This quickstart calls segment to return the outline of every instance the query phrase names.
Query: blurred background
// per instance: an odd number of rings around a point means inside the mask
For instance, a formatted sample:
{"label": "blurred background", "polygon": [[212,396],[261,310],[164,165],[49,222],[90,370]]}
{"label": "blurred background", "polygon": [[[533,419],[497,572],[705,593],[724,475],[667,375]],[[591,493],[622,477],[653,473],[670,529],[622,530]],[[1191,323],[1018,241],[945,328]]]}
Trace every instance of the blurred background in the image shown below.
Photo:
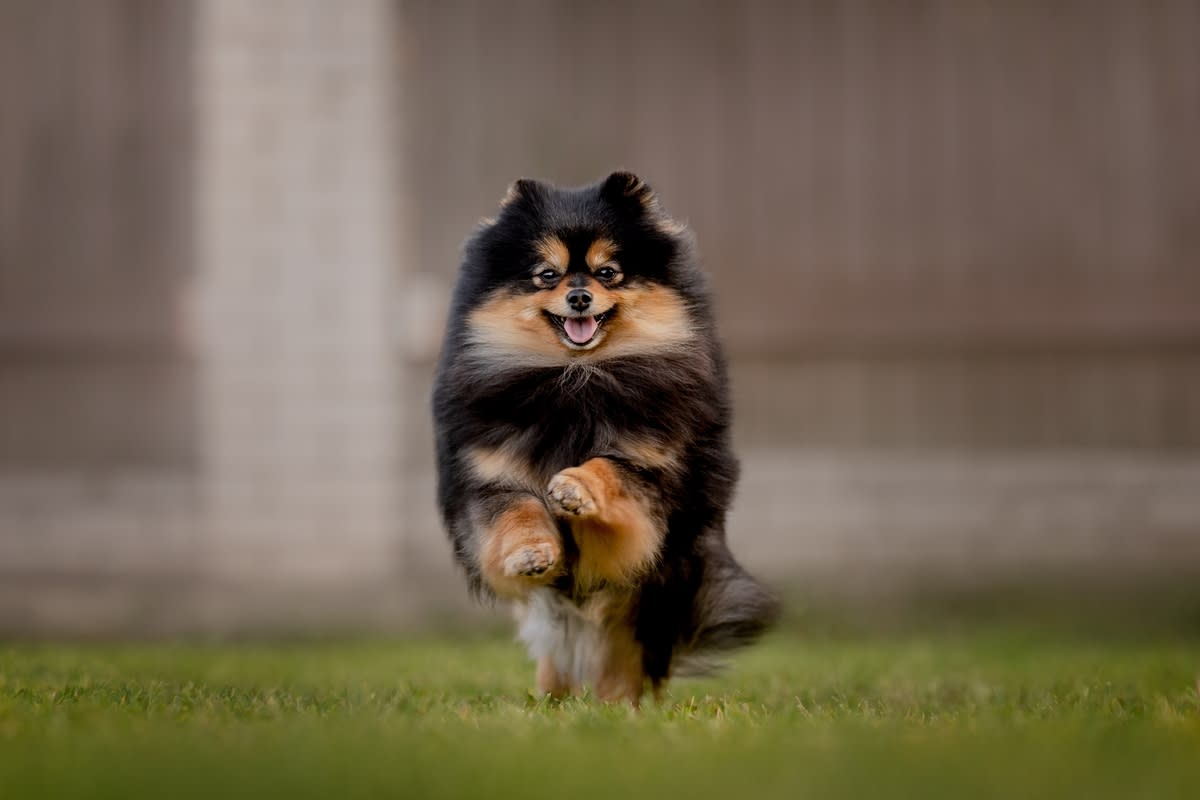
{"label": "blurred background", "polygon": [[624,167],[640,173],[698,236],[733,373],[736,447],[745,467],[729,535],[742,560],[782,589],[888,604],[932,592],[1007,592],[1036,583],[1081,599],[1169,587],[1200,596],[1200,5],[1193,2],[633,2],[441,0],[0,0],[0,632],[119,634],[385,628],[443,619],[471,608],[435,512],[428,390],[462,240],[520,175],[577,185]]}

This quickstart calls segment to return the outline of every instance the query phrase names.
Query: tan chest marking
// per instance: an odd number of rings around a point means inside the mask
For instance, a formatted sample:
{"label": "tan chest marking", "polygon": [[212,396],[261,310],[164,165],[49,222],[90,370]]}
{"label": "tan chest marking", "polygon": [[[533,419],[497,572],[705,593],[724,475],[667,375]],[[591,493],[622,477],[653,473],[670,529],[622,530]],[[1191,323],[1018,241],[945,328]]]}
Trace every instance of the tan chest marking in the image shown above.
{"label": "tan chest marking", "polygon": [[521,487],[540,493],[544,488],[545,478],[524,455],[507,446],[486,448],[482,447],[472,448],[468,453],[468,460],[473,475],[480,481],[484,483]]}

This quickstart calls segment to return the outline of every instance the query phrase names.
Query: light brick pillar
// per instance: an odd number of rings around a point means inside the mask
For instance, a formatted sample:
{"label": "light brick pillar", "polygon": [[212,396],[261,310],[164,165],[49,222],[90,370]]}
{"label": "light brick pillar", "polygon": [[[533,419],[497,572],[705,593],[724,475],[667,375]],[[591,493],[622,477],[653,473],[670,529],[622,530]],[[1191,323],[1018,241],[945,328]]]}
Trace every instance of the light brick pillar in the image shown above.
{"label": "light brick pillar", "polygon": [[208,528],[207,569],[218,585],[303,587],[384,585],[398,576],[401,527],[396,505],[398,451],[397,364],[391,345],[397,214],[394,47],[393,4],[384,0],[209,0],[197,5],[198,100],[196,348],[201,360],[204,511]]}

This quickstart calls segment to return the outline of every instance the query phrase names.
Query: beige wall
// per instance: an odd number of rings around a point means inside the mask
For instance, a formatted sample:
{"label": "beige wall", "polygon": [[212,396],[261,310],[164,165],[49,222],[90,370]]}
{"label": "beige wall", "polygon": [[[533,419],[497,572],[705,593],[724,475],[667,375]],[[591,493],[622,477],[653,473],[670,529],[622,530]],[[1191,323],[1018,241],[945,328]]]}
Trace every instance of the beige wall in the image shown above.
{"label": "beige wall", "polygon": [[[395,9],[387,2],[129,3],[29,5],[5,13],[39,32],[24,47],[30,69],[43,61],[54,70],[38,87],[64,108],[49,117],[32,87],[19,133],[3,153],[23,169],[24,193],[12,196],[6,243],[2,307],[29,313],[6,317],[0,375],[32,401],[14,409],[13,394],[5,397],[7,449],[0,463],[0,625],[20,628],[143,629],[394,620],[411,604],[404,576],[404,520],[398,504],[400,435],[394,310],[398,245]],[[70,386],[41,379],[56,358],[82,377],[93,376],[117,396],[101,409]],[[80,427],[111,449],[81,455]],[[61,172],[62,183],[43,188],[39,162]],[[56,215],[60,203],[76,210],[82,229]],[[127,444],[147,437],[164,452],[143,453]],[[158,384],[180,380],[187,390],[165,396]],[[185,139],[170,139],[183,114]],[[42,226],[30,233],[20,226],[27,217]],[[20,39],[23,31],[5,25],[5,35]],[[37,191],[58,193],[42,203]]]}
{"label": "beige wall", "polygon": [[0,629],[127,631],[392,624],[465,601],[435,511],[428,393],[442,318],[462,239],[518,174],[582,183],[621,165],[642,172],[698,234],[733,364],[736,443],[745,468],[729,535],[749,564],[778,580],[867,588],[1081,574],[1159,581],[1200,571],[1200,319],[1197,117],[1188,114],[1200,74],[1195,4],[917,4],[484,2],[480,0],[29,2],[0,8],[0,85],[9,99],[0,131],[0,574]]}

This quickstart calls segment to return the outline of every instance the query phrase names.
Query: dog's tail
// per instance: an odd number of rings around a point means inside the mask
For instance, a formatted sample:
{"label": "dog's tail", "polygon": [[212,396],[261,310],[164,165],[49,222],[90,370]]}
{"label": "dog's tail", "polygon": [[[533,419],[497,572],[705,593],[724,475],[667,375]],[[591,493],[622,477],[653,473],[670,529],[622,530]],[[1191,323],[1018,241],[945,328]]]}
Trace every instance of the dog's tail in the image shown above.
{"label": "dog's tail", "polygon": [[721,666],[725,654],[754,642],[777,621],[781,608],[775,596],[738,564],[722,539],[712,536],[704,544],[707,551],[701,580],[693,603],[689,635],[675,650],[671,671],[672,675],[691,676],[709,673]]}

